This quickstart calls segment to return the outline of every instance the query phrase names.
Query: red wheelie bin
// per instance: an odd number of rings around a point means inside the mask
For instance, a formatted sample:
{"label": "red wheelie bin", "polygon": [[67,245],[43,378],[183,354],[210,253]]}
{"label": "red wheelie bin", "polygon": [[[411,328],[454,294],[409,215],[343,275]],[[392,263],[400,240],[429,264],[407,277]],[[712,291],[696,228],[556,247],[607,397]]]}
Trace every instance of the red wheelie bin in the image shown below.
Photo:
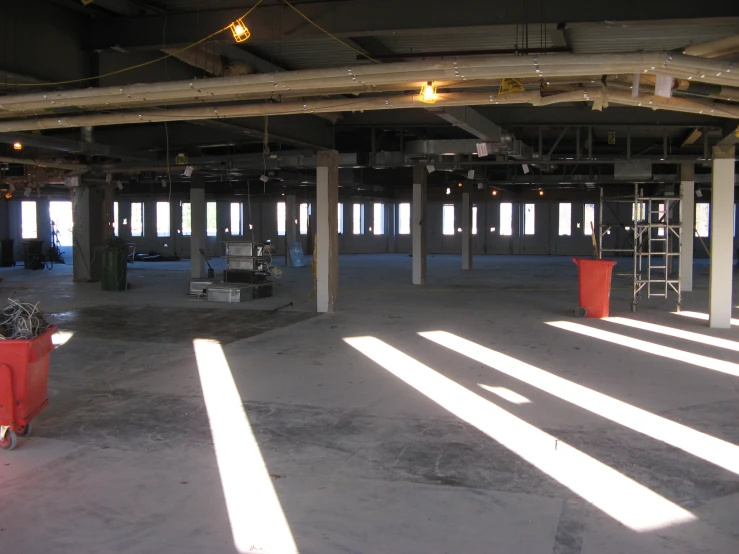
{"label": "red wheelie bin", "polygon": [[48,404],[47,389],[50,355],[53,349],[52,336],[57,327],[53,326],[39,336],[29,339],[0,340],[0,449],[11,450],[17,445],[17,436],[26,436],[30,434],[32,421]]}
{"label": "red wheelie bin", "polygon": [[600,318],[605,318],[609,316],[612,271],[617,262],[610,260],[579,258],[573,258],[573,262],[578,265],[579,285],[579,306],[576,311],[577,317]]}

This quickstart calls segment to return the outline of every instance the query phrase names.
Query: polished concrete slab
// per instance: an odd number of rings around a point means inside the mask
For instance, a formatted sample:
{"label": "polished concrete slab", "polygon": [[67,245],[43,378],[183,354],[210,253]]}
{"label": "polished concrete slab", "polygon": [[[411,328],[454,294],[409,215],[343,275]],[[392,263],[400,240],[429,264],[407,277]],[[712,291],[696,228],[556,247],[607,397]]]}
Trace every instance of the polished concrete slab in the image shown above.
{"label": "polished concrete slab", "polygon": [[[399,255],[341,257],[340,313],[315,317],[310,268],[287,268],[273,298],[235,305],[215,305],[185,296],[188,274],[187,263],[137,265],[131,269],[131,291],[104,294],[97,284],[72,284],[63,271],[0,270],[2,294],[12,290],[53,314],[72,338],[53,352],[49,408],[38,418],[35,434],[13,452],[0,452],[0,552],[237,552],[201,380],[203,371],[194,357],[193,338],[219,341],[299,553],[599,553],[608,552],[732,553],[739,550],[739,474],[557,397],[546,386],[538,387],[427,340],[420,333],[442,330],[731,444],[739,445],[739,377],[660,355],[660,345],[739,365],[738,352],[603,321],[573,319],[572,311],[577,302],[576,268],[567,257],[475,257],[475,270],[463,273],[459,256],[429,257],[429,283],[423,287],[410,286],[411,258]],[[343,338],[376,337],[520,420],[552,435],[691,514],[694,520],[644,531],[631,530],[551,476],[347,344]],[[674,301],[645,301],[637,314],[630,313],[630,281],[615,278],[611,314],[739,343],[739,329],[708,330],[706,322],[674,315]],[[547,325],[560,320],[651,342],[655,352],[646,352]],[[684,309],[706,312],[706,266],[696,265],[696,291],[684,299]],[[517,405],[480,386],[507,388],[529,401]]]}

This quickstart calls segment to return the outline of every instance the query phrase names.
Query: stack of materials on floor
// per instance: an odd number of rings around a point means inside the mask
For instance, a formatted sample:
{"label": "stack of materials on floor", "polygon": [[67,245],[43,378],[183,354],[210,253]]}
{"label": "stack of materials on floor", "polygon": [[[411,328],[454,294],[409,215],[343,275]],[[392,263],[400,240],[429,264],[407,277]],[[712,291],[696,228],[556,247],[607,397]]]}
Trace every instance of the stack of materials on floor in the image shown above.
{"label": "stack of materials on floor", "polygon": [[34,338],[40,335],[50,328],[51,324],[46,320],[44,314],[38,310],[38,305],[23,303],[13,299],[8,299],[8,304],[4,307],[0,313],[0,340],[8,340],[21,339],[26,340]]}
{"label": "stack of materials on floor", "polygon": [[223,283],[216,283],[208,284],[206,288],[207,301],[216,302],[226,302],[230,303],[243,302],[273,296],[273,283],[267,280],[269,276],[279,276],[277,268],[272,268],[272,252],[270,243],[242,242],[225,242],[226,262]]}

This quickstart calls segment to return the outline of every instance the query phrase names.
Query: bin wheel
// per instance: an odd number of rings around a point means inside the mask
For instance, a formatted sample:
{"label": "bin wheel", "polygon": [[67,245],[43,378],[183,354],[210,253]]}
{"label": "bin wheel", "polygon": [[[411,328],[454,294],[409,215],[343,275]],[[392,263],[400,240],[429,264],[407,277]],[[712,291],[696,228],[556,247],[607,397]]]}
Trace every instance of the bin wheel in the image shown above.
{"label": "bin wheel", "polygon": [[578,318],[583,318],[587,316],[587,309],[583,307],[579,307],[575,309],[575,316]]}
{"label": "bin wheel", "polygon": [[0,439],[0,449],[7,450],[9,451],[14,449],[17,445],[17,435],[13,431],[7,430],[4,438]]}
{"label": "bin wheel", "polygon": [[23,437],[27,437],[31,434],[32,430],[33,427],[32,422],[28,422],[25,426],[23,426],[21,431],[16,432],[17,436]]}

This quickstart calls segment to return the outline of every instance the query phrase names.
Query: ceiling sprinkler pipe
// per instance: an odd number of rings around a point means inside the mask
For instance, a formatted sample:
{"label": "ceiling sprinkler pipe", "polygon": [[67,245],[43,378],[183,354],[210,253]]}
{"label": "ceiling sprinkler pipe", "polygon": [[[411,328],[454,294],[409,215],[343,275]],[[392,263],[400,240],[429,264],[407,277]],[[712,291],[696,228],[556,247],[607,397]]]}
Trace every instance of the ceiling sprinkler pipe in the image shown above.
{"label": "ceiling sprinkler pipe", "polygon": [[666,53],[626,53],[622,54],[599,54],[531,56],[484,56],[453,60],[431,60],[271,73],[218,78],[71,90],[66,90],[7,96],[0,99],[0,111],[44,109],[59,109],[64,107],[113,109],[137,104],[160,105],[186,99],[201,102],[215,102],[225,96],[243,94],[262,94],[270,97],[285,91],[308,94],[329,86],[336,87],[335,94],[371,92],[384,85],[413,84],[429,81],[514,78],[549,78],[638,73],[663,74],[686,79],[690,76],[703,82],[730,86],[739,85],[739,71],[731,72],[730,62]]}

